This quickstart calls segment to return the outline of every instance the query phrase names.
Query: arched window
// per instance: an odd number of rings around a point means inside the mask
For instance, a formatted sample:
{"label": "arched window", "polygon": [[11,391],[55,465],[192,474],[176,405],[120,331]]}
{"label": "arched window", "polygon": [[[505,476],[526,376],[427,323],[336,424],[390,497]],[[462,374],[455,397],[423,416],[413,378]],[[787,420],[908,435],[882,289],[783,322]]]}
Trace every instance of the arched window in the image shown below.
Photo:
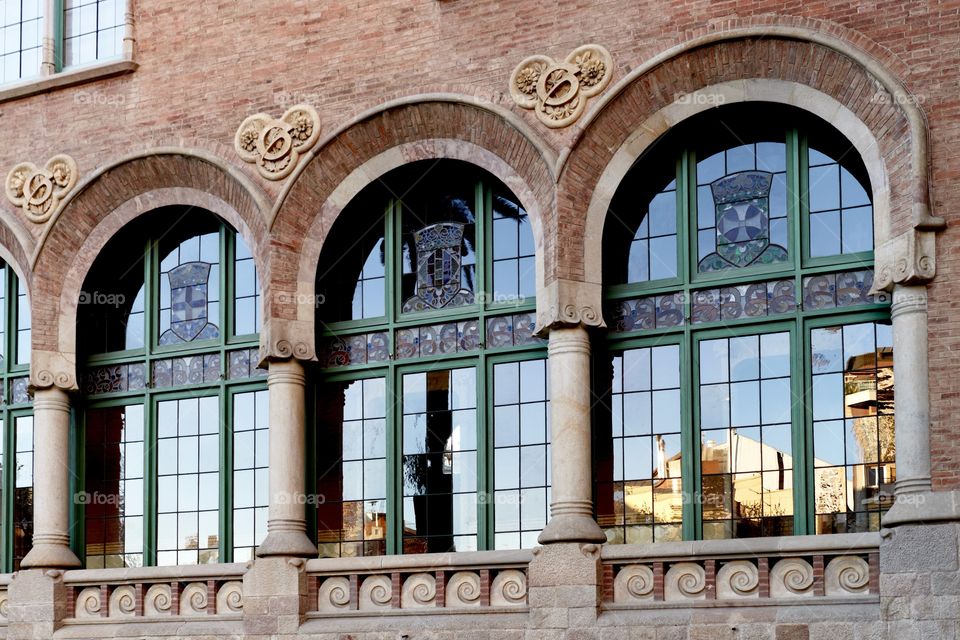
{"label": "arched window", "polygon": [[423,161],[397,169],[363,191],[342,213],[326,240],[318,271],[318,343],[322,345],[320,382],[317,389],[316,467],[317,541],[321,557],[530,547],[546,521],[549,492],[548,385],[544,343],[534,336],[535,254],[530,219],[517,198],[493,176],[461,161]]}
{"label": "arched window", "polygon": [[655,143],[633,166],[612,200],[604,232],[604,270],[610,331],[606,356],[598,356],[595,446],[597,518],[613,543],[877,530],[881,513],[890,505],[894,479],[892,337],[887,299],[870,295],[873,278],[873,224],[871,190],[865,167],[852,145],[823,121],[792,108],[765,104],[718,108],[684,122]]}
{"label": "arched window", "polygon": [[31,398],[28,392],[31,337],[30,308],[25,285],[8,265],[0,261],[0,552],[0,571],[15,571],[32,546],[33,524],[33,422]]}
{"label": "arched window", "polygon": [[258,369],[259,284],[251,252],[237,233],[210,213],[191,208],[167,207],[140,218],[116,235],[101,252],[86,279],[80,301],[78,334],[84,368],[78,437],[79,469],[76,547],[87,568],[245,561],[265,535],[267,501],[267,396],[264,370]]}

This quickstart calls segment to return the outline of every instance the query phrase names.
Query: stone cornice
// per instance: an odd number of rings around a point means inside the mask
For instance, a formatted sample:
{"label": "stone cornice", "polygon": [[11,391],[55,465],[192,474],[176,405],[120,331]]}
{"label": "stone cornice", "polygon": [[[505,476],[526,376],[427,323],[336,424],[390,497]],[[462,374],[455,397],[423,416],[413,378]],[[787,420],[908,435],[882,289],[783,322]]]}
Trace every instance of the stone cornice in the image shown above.
{"label": "stone cornice", "polygon": [[875,249],[875,274],[873,292],[892,291],[894,285],[922,285],[931,281],[936,273],[936,260],[935,231],[912,228],[907,231],[890,239]]}

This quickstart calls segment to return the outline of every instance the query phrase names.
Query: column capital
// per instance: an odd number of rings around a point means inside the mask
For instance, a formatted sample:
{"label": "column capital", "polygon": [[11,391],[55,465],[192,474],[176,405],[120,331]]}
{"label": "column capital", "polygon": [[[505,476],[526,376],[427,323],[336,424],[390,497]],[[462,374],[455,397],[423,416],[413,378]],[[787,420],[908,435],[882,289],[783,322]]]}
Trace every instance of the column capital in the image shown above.
{"label": "column capital", "polygon": [[875,249],[875,272],[873,288],[874,293],[882,291],[893,291],[895,285],[924,285],[932,280],[936,273],[936,231],[911,229],[882,243]]}
{"label": "column capital", "polygon": [[30,377],[30,386],[35,391],[56,388],[66,392],[75,392],[79,389],[77,379],[75,357],[60,352],[35,350],[31,354]]}
{"label": "column capital", "polygon": [[537,334],[543,337],[549,334],[552,329],[557,328],[581,326],[587,328],[606,329],[602,311],[602,286],[598,283],[580,282],[562,279],[558,279],[540,289],[537,293]]}
{"label": "column capital", "polygon": [[270,318],[264,324],[261,331],[260,353],[261,365],[291,359],[308,362],[317,360],[314,330],[313,324],[302,320],[292,320],[277,318]]}

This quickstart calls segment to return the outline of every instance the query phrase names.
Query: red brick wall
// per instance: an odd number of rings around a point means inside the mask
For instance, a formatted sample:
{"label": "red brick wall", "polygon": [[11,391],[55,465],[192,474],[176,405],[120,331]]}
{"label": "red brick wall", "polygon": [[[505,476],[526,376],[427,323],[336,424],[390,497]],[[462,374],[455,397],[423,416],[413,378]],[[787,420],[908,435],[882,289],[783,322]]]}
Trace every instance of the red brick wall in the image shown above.
{"label": "red brick wall", "polygon": [[[840,38],[874,56],[903,82],[921,104],[930,129],[933,213],[954,221],[960,196],[960,2],[687,1],[670,3],[630,0],[556,3],[462,0],[326,0],[137,1],[137,72],[0,105],[8,143],[0,147],[2,171],[25,159],[41,164],[54,153],[69,153],[77,160],[83,177],[125,155],[167,144],[210,150],[258,185],[272,205],[285,185],[266,182],[236,157],[231,148],[234,132],[245,116],[260,110],[279,115],[289,105],[304,101],[318,108],[325,138],[387,100],[432,92],[461,94],[513,112],[555,153],[561,155],[579,140],[556,190],[551,168],[516,128],[487,111],[473,107],[431,104],[394,110],[358,123],[324,146],[290,194],[270,239],[265,232],[255,248],[261,258],[269,252],[274,283],[288,289],[296,278],[294,260],[312,217],[338,181],[376,152],[398,142],[439,135],[468,140],[499,154],[529,185],[545,212],[547,277],[581,277],[583,215],[590,189],[625,126],[637,121],[630,109],[648,109],[673,94],[673,87],[692,88],[705,78],[729,78],[741,74],[795,78],[818,86],[848,103],[872,126],[887,133],[881,142],[892,175],[902,175],[906,142],[899,116],[868,108],[857,70],[840,61],[824,66],[831,53],[770,39],[748,49],[737,43],[724,46],[725,56],[745,55],[744,61],[724,57],[719,67],[696,50],[659,68],[655,86],[643,83],[629,90],[584,133],[577,126],[551,132],[508,100],[507,78],[520,59],[539,52],[560,59],[577,46],[593,41],[610,49],[616,65],[614,82],[659,53],[698,36],[751,23],[805,25]],[[960,409],[960,378],[954,374],[960,343],[956,233],[951,226],[939,239],[939,276],[931,288],[930,351],[936,486],[960,488],[960,440],[955,435],[954,417]],[[51,233],[34,292],[36,345],[55,345],[56,295],[64,265],[86,234],[117,201],[157,182],[150,162],[106,175],[97,193],[78,198]],[[192,165],[175,169],[159,183],[184,186],[207,184],[253,219],[250,202],[240,202],[225,175]],[[17,247],[9,230],[1,229],[0,239],[19,262],[34,251]],[[908,185],[891,180],[894,207],[901,211]],[[23,221],[36,241],[44,227]],[[6,218],[20,214],[4,201]]]}

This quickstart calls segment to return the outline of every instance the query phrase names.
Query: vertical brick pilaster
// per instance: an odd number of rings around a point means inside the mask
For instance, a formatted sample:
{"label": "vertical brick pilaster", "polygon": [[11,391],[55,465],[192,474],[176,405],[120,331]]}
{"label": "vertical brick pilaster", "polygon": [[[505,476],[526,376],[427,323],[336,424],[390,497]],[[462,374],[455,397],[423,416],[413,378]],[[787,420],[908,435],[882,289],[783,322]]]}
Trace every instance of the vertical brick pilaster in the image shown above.
{"label": "vertical brick pilaster", "polygon": [[99,615],[104,618],[109,617],[109,602],[110,592],[109,585],[105,584],[100,584],[100,608]]}
{"label": "vertical brick pilaster", "polygon": [[208,580],[206,584],[207,586],[207,598],[206,613],[209,615],[217,615],[217,584],[215,580]]}
{"label": "vertical brick pilaster", "polygon": [[308,597],[307,612],[314,612],[318,610],[318,596],[320,580],[319,576],[314,575],[307,578]]}
{"label": "vertical brick pilaster", "polygon": [[446,572],[441,570],[435,572],[435,586],[436,592],[435,605],[439,608],[445,608]]}
{"label": "vertical brick pilaster", "polygon": [[705,580],[705,588],[706,598],[709,600],[716,600],[716,560],[710,559],[705,561],[704,560]]}
{"label": "vertical brick pilaster", "polygon": [[359,577],[356,573],[349,576],[349,587],[350,591],[349,595],[350,599],[349,610],[358,610],[359,606]]}
{"label": "vertical brick pilaster", "polygon": [[180,615],[180,582],[175,581],[171,583],[171,615],[176,616]]}
{"label": "vertical brick pilaster", "polygon": [[664,601],[664,562],[653,562],[653,582],[654,600],[659,601]]}
{"label": "vertical brick pilaster", "polygon": [[144,617],[144,587],[143,583],[137,583],[134,585],[135,595],[135,611],[134,613],[135,617]]}
{"label": "vertical brick pilaster", "polygon": [[815,555],[813,558],[813,583],[814,595],[821,597],[825,596],[824,569],[824,555]]}
{"label": "vertical brick pilaster", "polygon": [[868,580],[869,590],[870,594],[878,595],[880,592],[880,578],[879,553],[873,552],[868,555],[869,576]]}
{"label": "vertical brick pilaster", "polygon": [[759,582],[758,589],[760,598],[770,598],[769,565],[769,558],[763,557],[758,558],[758,572]]}
{"label": "vertical brick pilaster", "polygon": [[67,585],[65,589],[66,605],[65,618],[74,618],[76,613],[76,597],[77,593],[76,588],[72,585]]}
{"label": "vertical brick pilaster", "polygon": [[481,607],[490,607],[490,593],[491,577],[489,569],[483,569],[479,571],[480,577],[480,603]]}
{"label": "vertical brick pilaster", "polygon": [[614,566],[611,564],[604,564],[602,567],[603,574],[602,575],[603,602],[606,603],[612,603],[614,600]]}
{"label": "vertical brick pilaster", "polygon": [[391,607],[397,609],[401,608],[402,600],[402,575],[398,572],[393,572],[391,575]]}

